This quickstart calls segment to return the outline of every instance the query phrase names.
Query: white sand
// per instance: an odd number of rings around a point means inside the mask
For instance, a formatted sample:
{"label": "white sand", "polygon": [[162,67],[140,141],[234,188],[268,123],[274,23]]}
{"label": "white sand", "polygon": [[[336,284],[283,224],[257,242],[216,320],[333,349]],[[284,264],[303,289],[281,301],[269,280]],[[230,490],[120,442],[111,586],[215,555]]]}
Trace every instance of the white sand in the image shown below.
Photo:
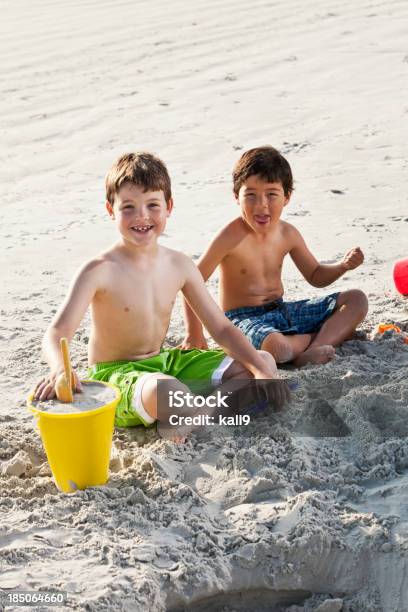
{"label": "white sand", "polygon": [[74,393],[72,402],[62,402],[57,399],[42,401],[33,401],[32,403],[35,408],[44,412],[55,414],[72,414],[86,412],[95,410],[113,401],[116,395],[115,391],[111,388],[96,382],[90,383],[82,382],[82,391]]}
{"label": "white sand", "polygon": [[[360,287],[369,295],[370,312],[363,328],[370,336],[378,323],[392,321],[408,331],[408,302],[394,292],[391,273],[394,260],[408,256],[407,157],[406,149],[408,53],[406,41],[407,3],[395,0],[302,3],[296,1],[142,2],[85,1],[57,2],[2,1],[0,41],[1,242],[0,463],[0,587],[33,590],[52,588],[68,591],[70,610],[204,610],[402,612],[408,608],[408,348],[394,335],[345,343],[333,364],[286,372],[301,383],[288,414],[259,418],[249,429],[195,435],[182,447],[158,439],[154,430],[118,430],[115,434],[110,485],[66,496],[56,491],[31,415],[25,410],[25,397],[45,369],[40,356],[40,339],[76,267],[115,239],[103,205],[103,175],[121,152],[137,149],[153,150],[165,159],[174,181],[175,210],[162,243],[197,257],[220,226],[236,214],[230,183],[231,166],[244,149],[269,142],[282,150],[292,165],[297,187],[284,216],[301,230],[312,250],[323,261],[335,261],[349,248],[359,245],[367,255],[364,266],[340,279],[332,290]],[[294,299],[326,292],[309,287],[290,264],[283,270],[287,296]],[[87,327],[85,320],[71,344],[74,366],[85,375]],[[174,346],[183,336],[181,309],[177,303],[167,339]],[[347,437],[311,437],[319,432],[332,435],[343,431],[339,418],[351,434]]]}

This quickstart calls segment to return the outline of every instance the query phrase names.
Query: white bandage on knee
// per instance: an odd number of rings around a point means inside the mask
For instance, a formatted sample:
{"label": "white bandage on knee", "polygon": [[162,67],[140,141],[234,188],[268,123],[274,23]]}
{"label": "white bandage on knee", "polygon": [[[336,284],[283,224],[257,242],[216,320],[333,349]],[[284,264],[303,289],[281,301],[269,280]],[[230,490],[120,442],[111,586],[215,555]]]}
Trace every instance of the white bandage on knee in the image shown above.
{"label": "white bandage on knee", "polygon": [[149,424],[155,423],[155,419],[148,414],[143,405],[142,398],[142,391],[145,383],[147,379],[153,376],[156,376],[156,373],[145,373],[139,377],[136,383],[133,394],[131,402],[131,406],[135,414],[141,418],[145,422]]}
{"label": "white bandage on knee", "polygon": [[229,356],[225,356],[219,365],[212,374],[211,379],[211,383],[213,386],[217,386],[221,384],[222,378],[225,372],[235,360]]}

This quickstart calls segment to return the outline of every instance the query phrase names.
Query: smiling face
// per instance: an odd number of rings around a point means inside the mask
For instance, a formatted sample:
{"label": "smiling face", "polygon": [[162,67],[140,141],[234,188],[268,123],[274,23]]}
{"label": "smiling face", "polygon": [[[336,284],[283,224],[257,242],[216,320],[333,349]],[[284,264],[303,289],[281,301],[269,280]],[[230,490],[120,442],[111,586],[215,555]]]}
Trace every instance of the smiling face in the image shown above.
{"label": "smiling face", "polygon": [[257,233],[266,233],[270,230],[276,227],[284,207],[289,201],[290,195],[286,197],[281,182],[270,182],[257,175],[252,175],[242,184],[236,197],[237,201],[240,204],[241,216],[246,223]]}
{"label": "smiling face", "polygon": [[116,223],[119,231],[124,241],[137,246],[147,246],[155,243],[164,230],[167,219],[170,215],[173,205],[172,198],[166,203],[163,191],[145,191],[143,186],[125,182],[115,196],[113,207],[108,201],[106,207],[110,216]]}

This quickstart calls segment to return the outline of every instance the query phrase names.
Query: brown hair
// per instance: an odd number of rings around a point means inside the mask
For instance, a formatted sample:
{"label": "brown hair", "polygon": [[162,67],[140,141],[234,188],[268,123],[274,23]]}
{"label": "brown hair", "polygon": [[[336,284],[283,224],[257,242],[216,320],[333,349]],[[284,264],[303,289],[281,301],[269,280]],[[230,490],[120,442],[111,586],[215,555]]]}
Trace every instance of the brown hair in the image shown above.
{"label": "brown hair", "polygon": [[115,196],[126,181],[143,187],[145,191],[163,191],[167,204],[171,197],[171,183],[167,168],[163,162],[159,158],[148,152],[125,153],[115,162],[106,175],[105,179],[106,195],[107,200],[112,206],[114,203]]}
{"label": "brown hair", "polygon": [[289,196],[293,190],[293,178],[290,166],[286,159],[279,153],[279,151],[271,146],[264,146],[247,150],[236,163],[233,169],[233,190],[236,197],[242,185],[250,176],[258,175],[263,179],[269,182],[281,182],[285,196]]}

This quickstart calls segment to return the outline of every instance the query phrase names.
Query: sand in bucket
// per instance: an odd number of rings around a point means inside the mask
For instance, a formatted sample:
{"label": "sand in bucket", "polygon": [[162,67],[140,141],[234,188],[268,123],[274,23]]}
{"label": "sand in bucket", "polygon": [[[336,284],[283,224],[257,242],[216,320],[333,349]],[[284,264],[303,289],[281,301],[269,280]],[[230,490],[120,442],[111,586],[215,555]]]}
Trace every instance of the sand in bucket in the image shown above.
{"label": "sand in bucket", "polygon": [[34,400],[32,394],[28,400],[28,407],[35,415],[45,451],[58,489],[67,493],[90,486],[105,485],[109,475],[109,464],[114,424],[115,409],[120,398],[120,392],[116,387],[108,383],[89,381],[81,381],[83,392],[74,394],[74,403],[64,403],[57,400],[40,401]]}

